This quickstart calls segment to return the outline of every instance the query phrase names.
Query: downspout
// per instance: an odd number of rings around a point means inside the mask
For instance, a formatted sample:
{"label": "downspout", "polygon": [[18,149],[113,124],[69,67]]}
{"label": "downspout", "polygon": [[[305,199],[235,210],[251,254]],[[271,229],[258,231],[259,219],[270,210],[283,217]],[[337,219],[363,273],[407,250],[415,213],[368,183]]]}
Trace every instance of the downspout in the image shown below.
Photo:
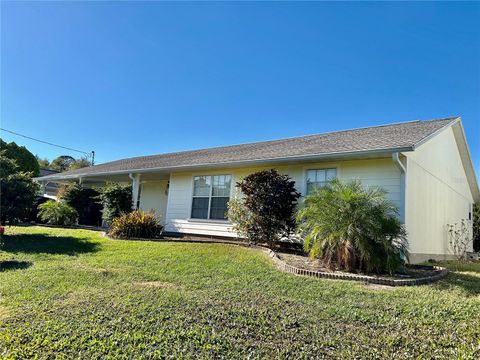
{"label": "downspout", "polygon": [[401,172],[400,181],[400,221],[404,224],[405,224],[405,220],[406,198],[406,172],[407,172],[406,168],[400,159],[400,153],[398,152],[394,152],[396,153],[392,153],[392,158],[395,164],[400,171]]}

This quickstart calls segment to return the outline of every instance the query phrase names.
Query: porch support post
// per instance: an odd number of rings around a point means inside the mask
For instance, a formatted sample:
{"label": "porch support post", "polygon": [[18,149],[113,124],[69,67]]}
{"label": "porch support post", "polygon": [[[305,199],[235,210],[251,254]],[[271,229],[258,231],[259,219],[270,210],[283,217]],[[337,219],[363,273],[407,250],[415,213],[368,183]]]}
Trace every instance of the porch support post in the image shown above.
{"label": "porch support post", "polygon": [[46,193],[46,182],[42,181],[40,183],[40,190],[42,195],[45,195]]}
{"label": "porch support post", "polygon": [[130,179],[132,179],[132,209],[135,210],[137,209],[137,205],[138,201],[140,184],[140,174],[131,174],[133,173],[129,174]]}

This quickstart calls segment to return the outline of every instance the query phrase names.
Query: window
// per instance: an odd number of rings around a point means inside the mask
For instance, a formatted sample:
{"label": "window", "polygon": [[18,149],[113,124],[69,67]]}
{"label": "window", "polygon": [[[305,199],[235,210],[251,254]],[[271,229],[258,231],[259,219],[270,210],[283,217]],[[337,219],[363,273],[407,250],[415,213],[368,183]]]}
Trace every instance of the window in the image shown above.
{"label": "window", "polygon": [[231,179],[231,175],[217,175],[213,176],[194,176],[194,184],[192,204],[191,218],[202,219],[211,219],[226,220],[227,205],[230,197]]}
{"label": "window", "polygon": [[329,169],[315,169],[307,171],[307,190],[305,194],[310,195],[315,188],[322,187],[326,185],[329,182],[335,179],[337,175],[337,172],[335,168]]}

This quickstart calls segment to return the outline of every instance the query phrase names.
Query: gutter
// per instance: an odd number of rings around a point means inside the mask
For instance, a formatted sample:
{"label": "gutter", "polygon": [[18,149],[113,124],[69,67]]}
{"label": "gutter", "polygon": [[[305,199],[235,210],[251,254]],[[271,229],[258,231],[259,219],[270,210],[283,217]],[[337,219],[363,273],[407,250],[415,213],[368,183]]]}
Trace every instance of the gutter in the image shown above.
{"label": "gutter", "polygon": [[414,149],[412,145],[407,147],[395,148],[385,148],[370,150],[362,150],[346,152],[337,152],[314,154],[276,158],[256,159],[230,161],[215,163],[208,163],[183,165],[160,167],[144,168],[130,169],[111,171],[106,171],[94,173],[81,173],[71,175],[40,177],[34,179],[38,181],[52,180],[50,181],[60,180],[75,179],[79,177],[90,177],[110,175],[119,175],[135,173],[140,173],[160,171],[177,171],[200,168],[213,167],[219,167],[241,165],[261,165],[265,163],[280,162],[302,161],[309,160],[321,160],[340,157],[344,158],[344,157],[368,155],[391,153],[392,152],[400,152],[413,151]]}

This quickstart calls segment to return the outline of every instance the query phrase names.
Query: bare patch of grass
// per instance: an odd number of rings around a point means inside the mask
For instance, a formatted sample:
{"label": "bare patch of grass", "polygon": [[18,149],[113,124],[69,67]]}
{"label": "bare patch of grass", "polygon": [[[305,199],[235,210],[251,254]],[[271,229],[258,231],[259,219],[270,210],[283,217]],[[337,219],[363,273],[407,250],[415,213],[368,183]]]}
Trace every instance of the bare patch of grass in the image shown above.
{"label": "bare patch of grass", "polygon": [[395,289],[395,287],[386,285],[375,284],[369,283],[364,286],[368,289],[382,291],[386,291]]}
{"label": "bare patch of grass", "polygon": [[158,288],[174,290],[181,288],[175,284],[167,282],[157,281],[144,281],[142,282],[135,282],[132,284],[136,287],[153,288]]}
{"label": "bare patch of grass", "polygon": [[1,304],[0,305],[0,321],[8,318],[10,314],[10,310],[5,306]]}

